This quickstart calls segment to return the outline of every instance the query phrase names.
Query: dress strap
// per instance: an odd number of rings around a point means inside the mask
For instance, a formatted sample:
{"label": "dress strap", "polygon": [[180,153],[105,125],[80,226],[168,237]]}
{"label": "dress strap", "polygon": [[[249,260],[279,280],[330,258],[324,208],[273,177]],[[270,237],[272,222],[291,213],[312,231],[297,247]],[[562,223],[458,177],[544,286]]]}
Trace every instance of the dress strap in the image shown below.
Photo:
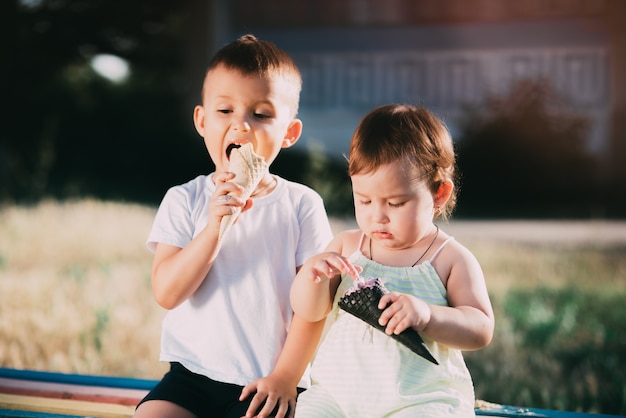
{"label": "dress strap", "polygon": [[364,232],[362,232],[359,242],[357,250],[357,252],[362,253],[362,251],[361,249],[364,243],[365,238],[366,236]]}
{"label": "dress strap", "polygon": [[432,263],[436,257],[443,248],[449,241],[455,239],[451,236],[449,236],[441,245],[436,251],[433,255],[428,261]]}

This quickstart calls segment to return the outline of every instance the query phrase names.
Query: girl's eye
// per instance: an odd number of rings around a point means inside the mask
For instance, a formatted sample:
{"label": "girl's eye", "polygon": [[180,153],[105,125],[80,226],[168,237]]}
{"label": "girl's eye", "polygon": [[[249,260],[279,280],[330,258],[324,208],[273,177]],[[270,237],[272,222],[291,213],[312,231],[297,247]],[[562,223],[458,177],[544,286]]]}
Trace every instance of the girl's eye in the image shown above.
{"label": "girl's eye", "polygon": [[231,110],[227,109],[218,109],[218,113],[227,114],[232,112]]}
{"label": "girl's eye", "polygon": [[358,202],[362,205],[367,205],[371,203],[371,201],[367,201],[361,200]]}
{"label": "girl's eye", "polygon": [[394,203],[388,202],[389,206],[393,208],[397,208],[402,207],[405,203],[406,202]]}

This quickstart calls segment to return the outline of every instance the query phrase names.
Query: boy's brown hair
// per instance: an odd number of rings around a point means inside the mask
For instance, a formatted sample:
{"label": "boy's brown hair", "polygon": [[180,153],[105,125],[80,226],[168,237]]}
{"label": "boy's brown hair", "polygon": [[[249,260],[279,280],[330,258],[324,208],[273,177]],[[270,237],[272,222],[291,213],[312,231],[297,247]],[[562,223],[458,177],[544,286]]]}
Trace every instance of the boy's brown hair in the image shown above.
{"label": "boy's brown hair", "polygon": [[[220,65],[228,69],[239,71],[244,76],[267,78],[278,77],[287,82],[290,87],[285,93],[293,109],[293,116],[297,115],[302,84],[301,73],[294,61],[285,51],[279,48],[272,42],[260,40],[253,35],[249,34],[240,37],[217,51],[209,63],[206,74]],[[204,98],[204,86],[202,93]]]}
{"label": "boy's brown hair", "polygon": [[[455,185],[456,177],[455,154],[452,139],[444,123],[424,107],[399,104],[381,106],[369,112],[361,121],[355,131],[351,140],[348,171],[350,176],[358,174],[369,174],[382,165],[393,163],[407,163],[409,170],[405,175],[413,177],[415,181],[423,178],[428,182],[430,190],[435,194],[444,180],[451,180]],[[445,219],[450,215],[456,203],[456,187],[453,187],[451,196],[438,214]]]}

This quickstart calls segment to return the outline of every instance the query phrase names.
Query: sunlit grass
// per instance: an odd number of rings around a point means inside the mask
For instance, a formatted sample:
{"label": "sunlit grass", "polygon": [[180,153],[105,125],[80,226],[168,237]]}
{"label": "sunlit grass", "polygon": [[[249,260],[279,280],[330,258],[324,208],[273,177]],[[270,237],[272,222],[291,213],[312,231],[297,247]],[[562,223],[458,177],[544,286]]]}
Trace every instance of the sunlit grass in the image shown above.
{"label": "sunlit grass", "polygon": [[[150,288],[151,254],[144,245],[157,208],[89,200],[68,202],[45,202],[32,207],[8,206],[0,209],[0,366],[64,372],[159,378],[167,368],[158,359],[161,320],[165,312],[154,302]],[[572,407],[572,399],[581,398],[578,387],[582,385],[593,396],[594,377],[588,373],[601,367],[581,370],[587,382],[578,382],[571,396],[563,389],[557,393],[546,386],[546,375],[539,376],[537,370],[547,370],[555,376],[563,371],[562,362],[548,355],[571,355],[572,347],[617,347],[618,355],[613,352],[592,357],[590,361],[600,361],[604,357],[618,362],[626,348],[610,341],[622,320],[609,313],[624,308],[626,289],[626,223],[580,222],[558,223],[494,222],[451,222],[441,227],[473,251],[482,265],[497,316],[496,334],[490,347],[466,355],[471,372],[476,378],[477,394],[495,402],[538,402],[540,407]],[[563,346],[550,350],[525,346],[524,342],[544,328],[521,330],[535,323],[542,327],[553,327]],[[572,311],[554,312],[542,305],[544,293],[552,296],[553,310],[561,306]],[[332,219],[334,231],[355,226],[354,221]],[[577,325],[589,328],[578,332],[569,340],[568,328]],[[600,412],[603,403],[591,400],[589,409]],[[579,306],[595,318],[583,321],[584,313]],[[596,328],[604,333],[601,341],[593,333]],[[534,377],[523,373],[526,369],[534,371]],[[498,400],[494,394],[507,395]],[[594,328],[593,323],[605,324]]]}
{"label": "sunlit grass", "polygon": [[152,257],[144,244],[155,210],[146,207],[87,201],[64,203],[47,202],[31,208],[5,207],[0,214],[0,310],[0,365],[6,367],[25,368],[66,372],[154,377],[159,377],[164,369],[158,362],[160,323],[163,313],[152,298],[149,277]]}

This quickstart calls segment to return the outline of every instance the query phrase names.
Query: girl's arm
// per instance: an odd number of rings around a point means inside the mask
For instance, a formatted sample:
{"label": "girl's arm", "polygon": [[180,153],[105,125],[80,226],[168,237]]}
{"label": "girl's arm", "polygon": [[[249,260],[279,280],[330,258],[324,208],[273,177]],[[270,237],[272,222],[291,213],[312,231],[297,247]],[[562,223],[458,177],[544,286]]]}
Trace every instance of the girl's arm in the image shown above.
{"label": "girl's arm", "polygon": [[242,390],[240,401],[255,393],[245,417],[254,416],[256,411],[262,406],[258,416],[268,416],[275,406],[278,406],[277,417],[287,416],[293,418],[297,395],[296,386],[312,358],[319,343],[325,324],[325,318],[330,310],[335,293],[340,281],[341,273],[357,276],[360,269],[351,264],[346,258],[340,255],[342,247],[342,239],[336,236],[326,248],[327,252],[312,257],[299,267],[291,289],[291,303],[294,313],[287,337],[276,366],[269,376],[253,381]]}
{"label": "girl's arm", "polygon": [[295,314],[306,321],[315,322],[324,319],[331,309],[335,294],[340,282],[342,273],[357,277],[360,270],[341,255],[343,244],[344,233],[336,236],[327,247],[325,252],[308,259],[298,273],[292,285],[290,296],[291,304]]}
{"label": "girl's arm", "polygon": [[293,417],[297,395],[296,386],[313,356],[323,332],[326,316],[330,310],[335,293],[340,281],[341,273],[357,276],[359,270],[340,254],[342,247],[342,239],[336,236],[327,247],[326,252],[310,258],[303,266],[299,267],[291,289],[291,303],[294,313],[287,337],[275,368],[269,376],[256,380],[245,386],[241,393],[240,401],[255,393],[245,417],[252,416],[262,407],[258,416],[267,416],[278,406],[277,417]]}
{"label": "girl's arm", "polygon": [[447,263],[453,256],[454,262],[450,261],[449,273],[446,285],[447,290],[448,306],[429,305],[414,296],[395,293],[383,296],[379,308],[390,302],[394,303],[384,311],[380,318],[381,324],[387,325],[386,333],[399,333],[403,330],[410,327],[424,336],[450,347],[465,350],[474,350],[482,348],[489,344],[493,335],[495,322],[493,312],[481,267],[475,257],[464,247],[457,243],[451,243],[455,251],[442,252],[434,263],[436,267]]}
{"label": "girl's arm", "polygon": [[466,350],[481,349],[490,343],[494,333],[495,321],[494,315],[482,269],[478,261],[468,249],[457,243],[455,247],[459,249],[459,260],[452,265],[447,283],[447,291],[449,307],[431,307],[433,314],[428,327],[433,329],[433,334],[439,338],[444,344]]}
{"label": "girl's arm", "polygon": [[315,352],[323,331],[325,320],[314,322],[305,321],[294,314],[287,337],[276,366],[269,376],[256,380],[247,385],[242,391],[240,398],[242,400],[255,393],[245,417],[256,416],[255,412],[262,406],[259,416],[269,416],[276,406],[279,406],[277,417],[288,416],[293,418],[297,395],[296,388]]}

